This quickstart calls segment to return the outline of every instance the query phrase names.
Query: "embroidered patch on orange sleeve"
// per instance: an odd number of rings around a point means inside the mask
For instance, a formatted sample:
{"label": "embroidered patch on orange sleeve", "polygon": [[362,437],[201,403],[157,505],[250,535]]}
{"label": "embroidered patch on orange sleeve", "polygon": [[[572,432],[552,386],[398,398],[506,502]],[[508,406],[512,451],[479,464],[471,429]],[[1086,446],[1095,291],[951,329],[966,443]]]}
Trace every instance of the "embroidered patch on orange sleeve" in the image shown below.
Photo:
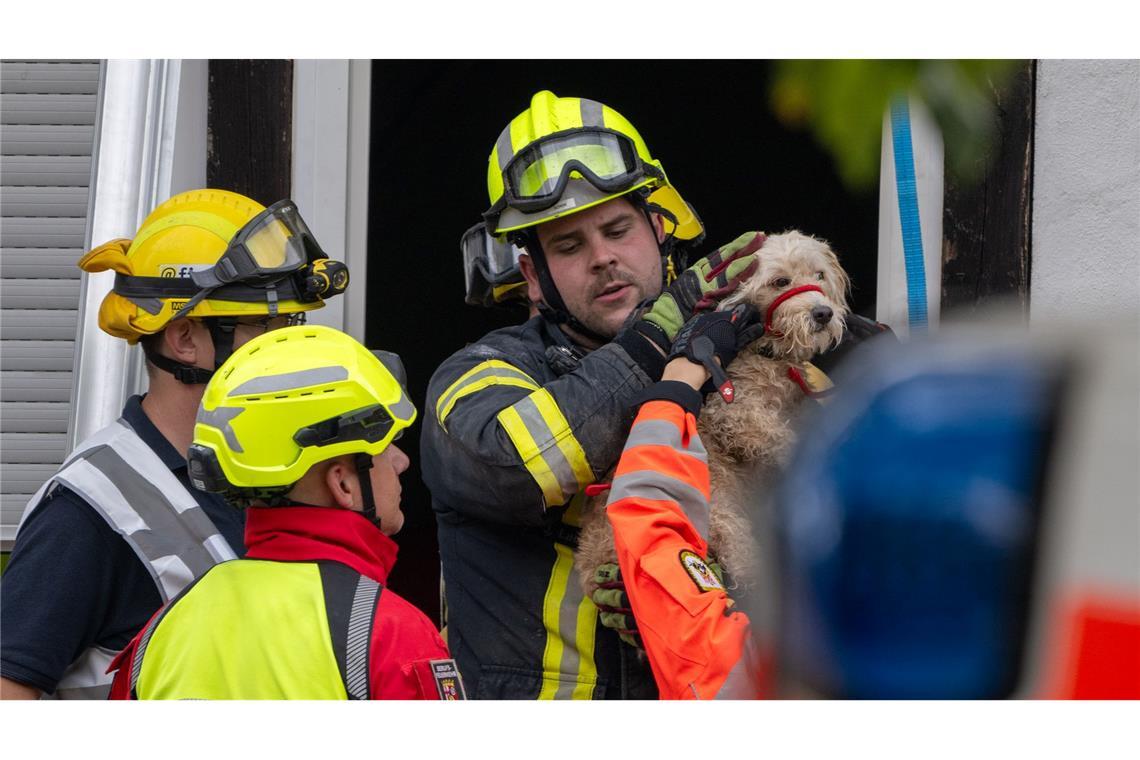
{"label": "embroidered patch on orange sleeve", "polygon": [[682,566],[696,585],[699,591],[704,592],[716,590],[725,591],[724,586],[701,557],[691,550],[681,550],[679,557]]}

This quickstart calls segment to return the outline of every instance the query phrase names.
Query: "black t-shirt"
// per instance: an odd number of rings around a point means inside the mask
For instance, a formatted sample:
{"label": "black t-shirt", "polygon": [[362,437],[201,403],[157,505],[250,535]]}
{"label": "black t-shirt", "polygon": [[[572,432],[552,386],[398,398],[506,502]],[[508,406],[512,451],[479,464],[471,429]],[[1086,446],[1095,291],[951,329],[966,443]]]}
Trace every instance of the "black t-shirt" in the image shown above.
{"label": "black t-shirt", "polygon": [[[97,645],[114,651],[123,648],[161,605],[161,598],[149,571],[128,544],[82,497],[59,485],[43,500],[20,528],[0,589],[0,673],[3,677],[52,693],[68,667],[87,649]],[[194,489],[189,483],[186,462],[146,416],[141,407],[141,395],[128,400],[122,417],[191,493],[236,553],[243,556],[244,512],[230,506],[221,497]]]}

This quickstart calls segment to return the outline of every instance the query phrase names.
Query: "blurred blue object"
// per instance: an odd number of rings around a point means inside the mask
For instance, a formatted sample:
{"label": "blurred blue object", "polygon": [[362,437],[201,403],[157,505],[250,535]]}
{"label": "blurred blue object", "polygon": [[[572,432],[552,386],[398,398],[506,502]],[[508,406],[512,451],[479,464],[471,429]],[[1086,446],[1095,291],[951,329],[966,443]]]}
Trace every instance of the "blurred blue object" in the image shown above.
{"label": "blurred blue object", "polygon": [[969,348],[932,342],[924,345],[881,345],[838,383],[843,392],[801,430],[799,446],[775,496],[781,553],[780,641],[783,665],[807,685],[829,696],[857,698],[998,698],[1009,695],[1016,685],[1022,656],[1045,463],[1057,415],[1062,376],[1057,363],[1026,351]]}

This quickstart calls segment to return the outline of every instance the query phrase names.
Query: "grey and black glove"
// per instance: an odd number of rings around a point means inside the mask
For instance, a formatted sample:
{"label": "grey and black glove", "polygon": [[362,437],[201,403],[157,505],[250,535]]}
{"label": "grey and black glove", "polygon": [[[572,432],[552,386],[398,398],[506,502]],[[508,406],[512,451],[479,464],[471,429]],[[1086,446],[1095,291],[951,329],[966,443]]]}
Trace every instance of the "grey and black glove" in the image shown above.
{"label": "grey and black glove", "polygon": [[[726,403],[734,401],[734,388],[724,369],[742,349],[765,334],[761,315],[749,304],[740,304],[731,310],[698,314],[688,321],[678,333],[668,356],[669,360],[681,357],[704,366],[711,376],[711,386],[703,387],[702,392],[718,391]],[[719,365],[714,359],[720,359]]]}

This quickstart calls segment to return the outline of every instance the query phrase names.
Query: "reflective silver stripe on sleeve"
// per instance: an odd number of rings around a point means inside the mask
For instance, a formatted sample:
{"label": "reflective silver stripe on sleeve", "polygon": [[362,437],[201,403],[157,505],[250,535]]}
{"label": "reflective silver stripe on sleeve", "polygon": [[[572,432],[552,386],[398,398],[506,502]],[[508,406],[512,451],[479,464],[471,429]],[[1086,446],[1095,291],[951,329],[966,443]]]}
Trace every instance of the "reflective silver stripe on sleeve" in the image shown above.
{"label": "reflective silver stripe on sleeve", "polygon": [[258,377],[247,381],[229,393],[227,397],[285,392],[323,383],[335,382],[348,379],[348,369],[338,365]]}
{"label": "reflective silver stripe on sleeve", "polygon": [[492,365],[470,375],[461,376],[462,383],[458,380],[451,385],[436,403],[437,416],[445,417],[452,399],[473,385],[488,377],[502,377],[522,381],[529,386],[538,387],[532,379],[522,371],[498,365]]}
{"label": "reflective silver stripe on sleeve", "polygon": [[597,101],[581,98],[580,103],[581,118],[583,127],[604,127],[603,109],[603,105]]}
{"label": "reflective silver stripe on sleeve", "polygon": [[571,464],[558,446],[553,443],[554,435],[531,396],[528,396],[515,404],[514,407],[539,449],[540,455],[557,480],[563,496],[563,504],[579,491],[579,485]]}
{"label": "reflective silver stripe on sleeve", "polygon": [[707,463],[707,452],[699,436],[690,437],[688,448],[682,445],[681,432],[676,425],[665,420],[647,420],[638,423],[633,427],[624,447],[627,451],[642,445],[656,445],[667,446],[680,453],[695,457],[701,461]]}
{"label": "reflective silver stripe on sleeve", "polygon": [[374,580],[361,574],[354,596],[347,629],[345,679],[349,697],[358,700],[366,700],[370,697],[368,668],[372,626],[380,585]]}
{"label": "reflective silver stripe on sleeve", "polygon": [[85,651],[65,672],[58,684],[53,696],[58,699],[106,699],[109,695],[113,676],[105,672],[118,652],[102,647],[92,647]]}
{"label": "reflective silver stripe on sleeve", "polygon": [[622,499],[631,497],[659,501],[672,501],[677,503],[686,517],[700,536],[707,541],[709,520],[709,503],[703,493],[687,483],[651,470],[639,470],[614,478],[607,506]]}
{"label": "reflective silver stripe on sleeve", "polygon": [[514,156],[514,151],[511,138],[511,129],[509,123],[506,128],[501,132],[496,144],[496,151],[500,173],[505,171],[507,165]]}

